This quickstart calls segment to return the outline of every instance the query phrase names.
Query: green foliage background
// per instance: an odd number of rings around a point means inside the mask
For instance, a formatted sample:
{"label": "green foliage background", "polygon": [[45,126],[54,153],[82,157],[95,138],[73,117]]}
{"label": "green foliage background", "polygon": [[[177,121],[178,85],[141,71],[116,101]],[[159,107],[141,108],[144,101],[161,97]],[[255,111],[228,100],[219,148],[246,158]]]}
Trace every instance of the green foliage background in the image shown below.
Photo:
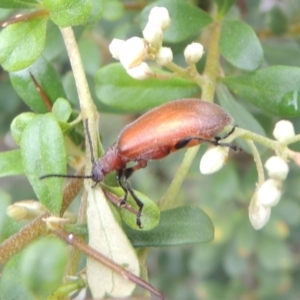
{"label": "green foliage background", "polygon": [[[214,175],[204,176],[199,173],[199,161],[205,149],[204,145],[200,150],[177,197],[179,202],[200,206],[210,217],[215,227],[214,240],[208,243],[150,249],[147,261],[150,282],[171,300],[222,299],[251,299],[274,300],[300,299],[300,263],[300,207],[300,169],[291,162],[289,175],[284,184],[284,192],[280,202],[272,211],[270,221],[261,231],[254,231],[248,218],[248,207],[258,179],[252,157],[245,151],[241,153],[232,153],[225,167]],[[296,91],[297,104],[300,90],[300,39],[299,23],[300,5],[298,0],[288,0],[277,6],[264,7],[267,1],[239,1],[231,7],[234,1],[215,1],[219,6],[220,15],[226,14],[223,34],[220,41],[223,71],[226,76],[223,83],[238,95],[233,97],[224,86],[219,86],[216,97],[221,105],[233,114],[238,125],[270,137],[275,123],[282,117],[289,118],[294,124],[296,133],[300,132],[300,110],[281,105],[281,97],[276,98],[275,92],[284,94],[290,91]],[[141,30],[150,7],[142,8],[153,1],[104,1],[100,10],[85,6],[70,16],[64,12],[52,11],[51,20],[61,26],[90,23],[84,26],[74,27],[93,98],[101,114],[100,124],[102,141],[105,149],[116,140],[121,129],[143,111],[171,99],[199,95],[199,86],[179,78],[169,85],[136,81],[130,78],[118,80],[127,74],[113,60],[108,51],[108,45],[113,38],[126,39],[134,35],[141,35]],[[59,30],[53,22],[44,23],[41,19],[34,27],[38,27],[39,31],[47,30],[45,41],[40,40],[42,55],[32,68],[45,66],[37,80],[53,98],[64,97],[70,101],[72,111],[67,107],[61,113],[65,133],[69,130],[65,116],[75,115],[79,108],[74,81]],[[35,89],[29,76],[25,77],[20,65],[11,67],[10,63],[2,60],[3,51],[0,60],[4,69],[9,69],[10,73],[0,69],[0,149],[4,152],[17,148],[11,136],[10,127],[13,119],[21,113],[33,111],[41,114],[47,111],[43,104],[37,107],[34,99]],[[0,161],[0,242],[4,240],[24,225],[11,220],[5,215],[7,205],[21,200],[38,198],[24,176],[10,176],[24,173],[20,169],[20,153]],[[158,162],[152,162],[131,179],[132,186],[157,202],[167,189],[184,155],[182,151]],[[175,62],[186,67],[182,53],[186,45],[200,36],[200,28],[211,22],[208,18],[198,24],[190,24],[187,18],[182,18],[186,25],[167,35],[164,43],[172,48]],[[0,9],[0,19],[5,20],[16,12],[6,1],[0,1],[1,7],[11,9]],[[178,1],[192,3],[191,10],[198,18],[196,5],[207,11],[212,4],[208,1]],[[43,83],[43,72],[52,73],[55,69],[63,82],[56,82],[56,76],[51,76]],[[274,154],[261,147],[261,155],[263,160]],[[82,141],[82,128],[73,137],[78,143]],[[262,70],[253,73],[258,67],[264,69],[272,67],[265,78]],[[252,37],[254,31],[261,42],[254,46]],[[237,39],[240,29],[245,35],[245,42]],[[43,289],[39,288],[34,295],[44,298]],[[90,12],[95,10],[101,18],[99,22],[91,23],[98,18]],[[36,53],[27,52],[29,58],[34,62]],[[51,11],[51,1],[45,1],[44,5]],[[24,92],[21,100],[14,89]],[[235,32],[230,39],[225,30]],[[172,220],[179,228],[181,219]],[[203,71],[203,60],[196,66]],[[78,208],[78,200],[72,207],[73,212]],[[202,229],[194,227],[191,234],[196,233]],[[54,248],[60,249],[61,245],[54,242]],[[15,47],[22,48],[16,38]],[[268,76],[277,80],[268,83]],[[253,86],[257,87],[258,94],[253,93]],[[7,296],[4,300],[21,298]],[[299,151],[299,145],[293,145],[293,149]],[[246,57],[239,57],[239,53],[246,53]],[[191,11],[183,11],[187,15],[191,15]],[[5,161],[11,161],[11,165],[5,165]],[[170,4],[169,0],[159,2]],[[21,1],[26,4],[35,1]],[[138,9],[131,9],[135,4]],[[258,59],[263,54],[263,61]],[[49,169],[47,173],[56,171]]]}

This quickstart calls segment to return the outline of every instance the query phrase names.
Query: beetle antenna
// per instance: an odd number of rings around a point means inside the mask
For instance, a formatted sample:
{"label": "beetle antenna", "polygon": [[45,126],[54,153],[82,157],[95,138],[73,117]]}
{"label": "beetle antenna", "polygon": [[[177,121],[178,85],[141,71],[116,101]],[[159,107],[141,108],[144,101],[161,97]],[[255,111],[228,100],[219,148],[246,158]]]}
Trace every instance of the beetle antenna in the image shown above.
{"label": "beetle antenna", "polygon": [[60,174],[48,174],[46,175],[40,176],[39,178],[40,180],[51,177],[70,178],[85,179],[93,178],[92,177],[91,175],[76,175]]}
{"label": "beetle antenna", "polygon": [[91,161],[93,165],[95,162],[94,154],[93,153],[93,149],[92,142],[89,130],[88,119],[86,119],[85,122],[86,131],[88,139],[88,141],[91,153]]}
{"label": "beetle antenna", "polygon": [[[59,174],[45,174],[47,175],[40,176],[39,179],[41,180],[47,178],[53,177],[68,178],[87,179],[93,179],[93,176],[91,175],[77,175]],[[89,146],[91,151],[91,161],[93,165],[95,163],[95,159],[93,154],[93,150],[91,138],[89,130],[88,119],[85,120],[85,125],[88,141]]]}

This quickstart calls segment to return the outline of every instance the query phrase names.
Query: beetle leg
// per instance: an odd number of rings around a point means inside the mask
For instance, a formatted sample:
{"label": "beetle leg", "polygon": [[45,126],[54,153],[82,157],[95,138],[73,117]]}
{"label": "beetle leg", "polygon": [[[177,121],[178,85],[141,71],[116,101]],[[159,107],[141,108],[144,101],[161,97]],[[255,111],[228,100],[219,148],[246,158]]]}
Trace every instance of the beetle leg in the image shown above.
{"label": "beetle leg", "polygon": [[241,151],[243,150],[239,147],[233,144],[229,143],[224,143],[220,142],[221,140],[226,138],[232,134],[235,130],[238,125],[234,125],[230,131],[229,133],[228,133],[223,137],[216,136],[215,139],[215,141],[216,145],[229,147],[230,148],[235,151]]}
{"label": "beetle leg", "polygon": [[186,146],[192,141],[195,140],[193,141],[205,142],[210,143],[216,146],[223,146],[228,147],[234,150],[235,151],[241,150],[239,147],[233,144],[229,143],[224,143],[220,142],[221,140],[226,138],[233,133],[237,125],[236,125],[229,131],[231,132],[227,133],[224,137],[215,136],[214,140],[207,140],[202,138],[196,137],[188,137],[177,142],[174,147],[177,151],[178,150],[185,147]]}
{"label": "beetle leg", "polygon": [[147,166],[147,161],[141,160],[142,161],[138,161],[137,165],[134,166],[129,168],[123,169],[118,170],[117,175],[117,180],[119,184],[125,193],[125,195],[119,206],[123,206],[125,205],[127,201],[128,193],[129,192],[135,201],[138,206],[137,218],[136,222],[139,227],[142,228],[140,219],[141,217],[144,204],[143,203],[135,194],[131,187],[129,181],[128,183],[128,178],[136,171]]}

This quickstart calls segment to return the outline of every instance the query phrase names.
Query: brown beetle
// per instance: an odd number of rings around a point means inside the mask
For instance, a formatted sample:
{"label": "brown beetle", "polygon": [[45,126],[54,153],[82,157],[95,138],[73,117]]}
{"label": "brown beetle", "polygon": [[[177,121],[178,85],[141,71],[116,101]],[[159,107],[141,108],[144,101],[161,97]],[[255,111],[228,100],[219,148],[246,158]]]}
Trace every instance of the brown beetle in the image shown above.
{"label": "brown beetle", "polygon": [[[117,141],[112,145],[98,161],[94,162],[91,175],[87,176],[74,176],[54,174],[45,175],[39,178],[53,177],[90,178],[97,183],[103,180],[106,175],[113,171],[117,171],[117,181],[125,192],[124,198],[121,203],[125,205],[129,191],[139,207],[137,218],[137,225],[141,227],[140,217],[142,212],[143,204],[134,193],[127,180],[131,176],[134,171],[147,166],[148,160],[153,160],[160,159],[180,149],[197,145],[203,142],[207,142],[217,145],[222,145],[237,149],[234,145],[220,143],[220,138],[215,136],[222,131],[224,127],[232,122],[230,115],[218,105],[198,99],[189,98],[169,102],[149,111],[127,126],[122,130]],[[132,161],[137,162],[135,166],[126,168],[127,164]]]}

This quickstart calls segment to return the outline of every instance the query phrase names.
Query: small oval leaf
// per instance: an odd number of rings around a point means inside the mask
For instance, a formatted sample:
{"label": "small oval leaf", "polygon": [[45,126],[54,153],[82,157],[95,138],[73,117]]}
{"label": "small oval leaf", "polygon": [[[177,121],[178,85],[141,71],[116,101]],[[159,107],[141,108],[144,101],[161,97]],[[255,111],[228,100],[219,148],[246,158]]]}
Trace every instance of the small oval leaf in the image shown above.
{"label": "small oval leaf", "polygon": [[194,82],[179,78],[172,78],[164,80],[160,80],[155,78],[142,81],[135,80],[128,75],[120,63],[115,63],[104,67],[97,71],[95,76],[96,88],[96,94],[99,100],[104,103],[123,112],[136,112],[155,107],[166,102],[176,99],[190,97],[199,92],[200,88]]}
{"label": "small oval leaf", "polygon": [[218,14],[220,17],[224,16],[227,12],[232,6],[236,1],[237,0],[215,0],[216,4],[217,2],[218,8]]}
{"label": "small oval leaf", "polygon": [[37,4],[36,0],[21,0],[23,1],[15,0],[1,0],[0,5],[1,8],[6,8],[4,9],[11,8],[28,8],[32,7],[35,8]]}
{"label": "small oval leaf", "polygon": [[[89,234],[89,246],[120,265],[126,267],[129,271],[139,277],[139,262],[135,251],[116,220],[102,191],[99,187],[98,187],[88,189],[88,200],[87,219]],[[106,293],[113,297],[122,298],[130,295],[135,287],[135,283],[128,280],[92,259],[88,257],[87,262],[87,280],[92,294],[94,298],[101,299]]]}
{"label": "small oval leaf", "polygon": [[42,18],[42,17],[10,25],[3,30],[0,34],[0,62],[5,70],[10,71],[15,71],[23,69],[31,65],[41,54],[44,48],[45,43],[46,33],[47,18]]}
{"label": "small oval leaf", "polygon": [[24,283],[31,292],[38,299],[45,299],[53,293],[59,286],[62,281],[67,261],[67,246],[62,241],[55,237],[48,237],[46,238],[40,239],[34,242],[28,247],[25,250],[22,254],[20,265],[20,274]]}
{"label": "small oval leaf", "polygon": [[263,56],[263,51],[260,43],[255,33],[251,27],[244,23],[239,21],[223,21],[222,24],[221,38],[219,43],[220,47],[220,51],[226,60],[234,66],[240,69],[245,70],[252,71],[258,68],[262,62]]}
{"label": "small oval leaf", "polygon": [[[137,224],[137,219],[136,215],[125,208],[120,208],[119,212],[121,216],[123,221],[129,226],[134,229],[139,230],[150,230],[154,228],[158,225],[160,217],[160,211],[156,203],[154,202],[144,194],[134,190],[135,195],[141,200],[144,206],[143,207],[141,218],[141,224],[142,228],[139,228]],[[105,187],[119,198],[121,203],[124,196],[124,192],[122,188],[118,187],[109,187]],[[133,208],[137,212],[139,208],[132,196],[128,194],[127,204]]]}
{"label": "small oval leaf", "polygon": [[134,247],[156,247],[171,246],[211,241],[214,236],[214,227],[210,218],[198,207],[187,206],[183,206],[161,212],[161,217],[158,226],[151,230],[147,231],[142,231],[134,230],[125,225],[124,224],[124,229],[127,235]]}
{"label": "small oval leaf", "polygon": [[[37,61],[28,68],[24,70],[12,73],[10,73],[10,77],[12,84],[14,88],[18,94],[22,99],[34,112],[41,113],[49,112],[53,103],[55,102],[57,98],[62,97],[66,98],[66,96],[59,76],[57,72],[49,62],[42,57],[40,57]],[[32,74],[48,98],[50,103],[45,103],[38,91],[34,83],[30,74]]]}
{"label": "small oval leaf", "polygon": [[58,98],[55,102],[53,106],[52,111],[57,120],[61,122],[66,122],[68,121],[70,117],[72,112],[72,108],[70,104],[66,99],[62,98]]}
{"label": "small oval leaf", "polygon": [[20,275],[20,270],[21,254],[19,254],[14,256],[7,262],[2,270],[1,278],[0,283],[0,298],[9,300],[14,299],[20,299],[20,294],[22,299],[23,300],[33,300],[33,297],[31,293],[27,288],[25,284]]}
{"label": "small oval leaf", "polygon": [[24,174],[24,171],[22,163],[21,152],[20,150],[11,150],[13,151],[1,152],[0,155],[0,177],[13,176],[17,175]]}
{"label": "small oval leaf", "polygon": [[58,1],[54,0],[44,0],[43,3],[44,7],[49,11],[51,20],[55,23],[60,27],[75,26],[83,24],[89,17],[92,11],[92,6],[91,1],[81,0],[62,0]]}
{"label": "small oval leaf", "polygon": [[268,113],[282,117],[295,117],[300,116],[300,68],[284,66],[274,66],[269,68],[263,69],[253,73],[245,75],[227,77],[223,79],[225,84],[235,93],[242,98],[250,102]]}
{"label": "small oval leaf", "polygon": [[[234,119],[234,125],[237,125],[242,128],[249,130],[262,136],[266,136],[265,130],[263,128],[260,124],[249,111],[248,111],[238,102],[234,99],[228,90],[226,86],[219,84],[217,87],[217,97],[220,104]],[[248,145],[245,141],[241,140],[239,142],[243,150],[247,150],[248,153],[252,153]],[[259,150],[262,150],[264,148],[262,146],[258,145]]]}
{"label": "small oval leaf", "polygon": [[42,180],[39,179],[40,176],[50,174],[66,174],[66,166],[67,162],[64,144],[64,139],[59,125],[54,117],[50,112],[48,114],[35,117],[26,127],[23,133],[21,141],[21,149],[23,166],[26,174],[38,198],[52,213],[57,214],[60,210],[62,202],[62,193],[63,179],[55,177],[49,178]]}
{"label": "small oval leaf", "polygon": [[17,145],[20,145],[21,139],[23,132],[27,125],[36,115],[35,113],[29,112],[24,112],[26,113],[22,113],[14,118],[11,124],[11,130],[12,136]]}

